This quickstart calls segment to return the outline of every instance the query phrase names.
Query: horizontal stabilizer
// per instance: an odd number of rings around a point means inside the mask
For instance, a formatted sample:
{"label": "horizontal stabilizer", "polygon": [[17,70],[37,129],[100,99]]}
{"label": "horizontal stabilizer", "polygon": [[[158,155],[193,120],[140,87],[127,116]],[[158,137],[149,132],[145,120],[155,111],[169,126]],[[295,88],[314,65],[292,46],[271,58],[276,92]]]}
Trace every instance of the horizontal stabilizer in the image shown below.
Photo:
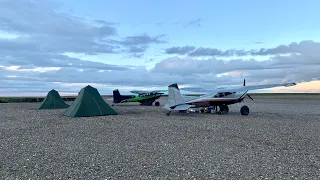
{"label": "horizontal stabilizer", "polygon": [[169,105],[167,104],[166,104],[162,107],[168,110],[171,110]]}
{"label": "horizontal stabilizer", "polygon": [[164,107],[165,109],[170,110],[186,110],[194,106],[192,105],[184,104],[176,106],[171,106],[171,107],[175,107],[171,109],[170,107],[167,103]]}
{"label": "horizontal stabilizer", "polygon": [[183,104],[185,105],[180,105],[176,106],[173,110],[186,110],[192,107],[192,105],[191,105]]}

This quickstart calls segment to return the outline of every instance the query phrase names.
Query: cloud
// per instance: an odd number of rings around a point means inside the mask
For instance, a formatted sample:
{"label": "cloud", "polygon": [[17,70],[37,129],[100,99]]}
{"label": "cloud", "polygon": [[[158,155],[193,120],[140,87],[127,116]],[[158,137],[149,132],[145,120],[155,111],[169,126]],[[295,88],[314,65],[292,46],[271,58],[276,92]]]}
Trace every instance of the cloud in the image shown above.
{"label": "cloud", "polygon": [[305,40],[307,41],[302,41],[299,43],[293,42],[288,45],[280,45],[274,48],[270,48],[268,49],[262,48],[256,51],[250,51],[250,54],[253,55],[275,55],[291,53],[297,53],[301,54],[314,53],[318,50],[320,50],[320,44],[319,42],[315,42],[310,40]]}
{"label": "cloud", "polygon": [[108,22],[104,20],[99,19],[95,19],[94,21],[99,24],[104,25],[116,25],[117,23],[112,22]]}
{"label": "cloud", "polygon": [[166,35],[162,34],[157,36],[152,37],[146,34],[142,34],[144,35],[134,36],[129,36],[124,38],[124,40],[120,41],[120,44],[127,45],[141,45],[153,43],[157,44],[161,43],[165,43],[165,41],[161,40],[160,39]]}
{"label": "cloud", "polygon": [[178,54],[182,55],[187,54],[187,53],[196,49],[194,46],[186,46],[182,47],[173,47],[165,49],[166,54]]}
{"label": "cloud", "polygon": [[[27,64],[31,61],[35,62],[34,58],[24,58],[31,54],[34,56],[56,56],[68,52],[89,54],[93,55],[100,54],[115,54],[127,52],[130,53],[142,53],[146,51],[150,44],[166,43],[162,39],[165,35],[163,34],[155,36],[151,36],[145,33],[141,35],[124,37],[118,41],[119,35],[114,23],[109,23],[104,20],[99,20],[87,21],[68,14],[59,13],[51,7],[50,1],[44,1],[18,0],[16,1],[4,0],[0,2],[0,31],[17,35],[17,38],[3,39],[0,38],[0,55],[11,56],[18,59],[23,56],[23,61]],[[19,53],[19,57],[12,55]],[[95,23],[99,23],[98,27]]]}
{"label": "cloud", "polygon": [[70,52],[106,53],[110,53],[114,52],[115,47],[109,44],[99,42],[105,38],[116,34],[116,28],[107,24],[97,27],[79,20],[76,18],[69,15],[58,13],[49,7],[50,4],[38,1],[17,0],[17,1],[4,0],[0,2],[0,28],[1,30],[21,35],[18,39],[8,40],[3,40],[0,42],[4,47],[4,43],[9,48],[23,49],[28,48],[28,50],[39,50],[47,52],[56,52],[58,53],[72,51]]}
{"label": "cloud", "polygon": [[[48,90],[48,87],[57,87],[63,90],[69,89],[77,91],[82,88],[78,86],[71,89],[66,84],[78,84],[85,86],[84,84],[96,84],[103,93],[111,94],[112,89],[126,86],[133,87],[160,87],[164,88],[170,84],[177,83],[181,86],[196,86],[208,89],[212,89],[219,86],[226,86],[241,85],[244,78],[247,79],[247,85],[256,84],[275,83],[291,81],[298,82],[305,81],[309,81],[320,78],[319,70],[320,68],[320,63],[309,59],[307,55],[296,55],[292,56],[277,56],[264,61],[236,59],[228,61],[214,58],[203,60],[199,60],[191,58],[184,58],[174,57],[165,59],[156,64],[153,69],[148,70],[144,67],[130,67],[120,70],[103,70],[102,67],[86,65],[81,67],[66,66],[54,69],[42,71],[40,70],[35,71],[14,67],[0,67],[0,82],[1,84],[0,89],[4,88],[8,89],[13,88],[33,92],[44,90]],[[34,83],[34,86],[22,84],[25,82]],[[300,63],[299,67],[296,63]],[[59,82],[59,85],[54,83]]]}
{"label": "cloud", "polygon": [[[247,78],[247,85],[254,84],[276,83],[290,81],[300,82],[305,81],[310,81],[316,79],[320,79],[320,63],[318,60],[320,56],[315,47],[311,47],[309,47],[315,51],[307,53],[301,50],[302,54],[294,54],[287,56],[277,55],[263,61],[258,61],[254,59],[240,59],[224,60],[216,58],[203,59],[201,60],[190,57],[183,58],[177,57],[167,58],[159,62],[149,71],[145,67],[115,66],[87,61],[81,61],[61,55],[53,55],[46,59],[47,54],[37,54],[33,56],[32,52],[28,57],[22,57],[21,61],[11,57],[5,57],[6,66],[0,67],[1,73],[0,77],[2,86],[7,85],[6,88],[17,88],[18,85],[12,86],[13,82],[19,82],[20,89],[26,89],[37,91],[46,87],[46,85],[53,88],[52,83],[58,82],[66,84],[71,83],[92,83],[108,85],[108,87],[102,85],[101,88],[111,88],[103,90],[109,94],[114,87],[130,86],[133,87],[165,87],[172,83],[177,83],[181,85],[198,86],[205,88],[212,88],[215,86],[230,86],[242,83],[243,78]],[[35,60],[33,65],[23,63],[24,58],[35,59],[30,57],[35,57],[41,58],[45,61],[39,61]],[[39,84],[47,84],[44,86],[31,86],[23,88],[22,82],[35,82]],[[41,67],[60,67],[56,69],[47,70],[30,70],[34,65]],[[13,66],[23,64],[21,67],[15,67]]]}
{"label": "cloud", "polygon": [[[264,61],[258,61],[254,59],[247,60],[239,59],[234,59],[229,61],[213,58],[205,60],[200,60],[189,58],[184,58],[174,57],[165,59],[156,64],[153,69],[148,70],[144,67],[130,67],[120,70],[106,70],[93,66],[74,67],[70,66],[61,67],[50,71],[28,71],[15,67],[2,67],[2,74],[1,81],[7,79],[6,76],[19,76],[14,78],[10,78],[10,81],[16,81],[21,82],[26,80],[36,82],[52,83],[57,82],[68,84],[69,83],[90,83],[103,84],[115,87],[129,86],[134,87],[150,87],[157,86],[165,87],[172,83],[177,83],[181,85],[197,86],[201,86],[205,88],[212,88],[215,86],[241,84],[245,77],[248,85],[255,84],[276,83],[290,81],[300,82],[303,81],[310,81],[314,78],[320,79],[319,71],[320,67],[320,62],[316,62],[309,59],[306,55],[284,56],[273,57]],[[297,62],[303,62],[298,67],[296,64]],[[294,61],[289,61],[290,57]]]}
{"label": "cloud", "polygon": [[0,57],[2,60],[0,65],[9,66],[21,66],[21,68],[25,68],[46,67],[72,67],[83,68],[83,67],[100,69],[107,70],[122,70],[130,68],[130,67],[107,64],[99,62],[95,62],[82,60],[75,58],[71,58],[65,55],[58,54],[52,53],[46,53],[27,51],[18,51],[15,53],[12,51],[7,51],[5,52],[0,50]]}
{"label": "cloud", "polygon": [[201,84],[202,87],[207,85],[202,85],[203,79],[197,79],[200,75],[205,76],[212,81],[211,88],[213,83],[217,83],[219,85],[234,84],[235,81],[239,82],[244,78],[248,79],[249,83],[275,83],[291,81],[299,82],[306,81],[311,81],[314,79],[320,79],[319,69],[320,71],[320,55],[315,48],[311,47],[309,48],[315,50],[312,52],[305,53],[301,50],[302,54],[295,54],[282,56],[280,55],[272,57],[263,61],[258,61],[254,59],[239,59],[225,60],[214,58],[199,60],[188,57],[184,58],[176,57],[168,58],[156,64],[152,71],[157,73],[178,74],[181,76],[194,76],[193,84]]}
{"label": "cloud", "polygon": [[[65,67],[55,70],[42,72],[40,71],[19,71],[19,69],[0,68],[1,72],[3,76],[0,76],[0,82],[2,85],[0,89],[5,88],[16,88],[27,89],[32,92],[38,92],[42,90],[46,91],[47,90],[54,86],[59,88],[59,86],[53,83],[58,82],[62,84],[78,83],[79,84],[101,84],[110,86],[100,88],[110,88],[108,89],[100,89],[106,91],[110,94],[114,88],[127,86],[136,87],[160,87],[165,88],[167,85],[178,82],[182,86],[194,81],[196,79],[204,83],[211,83],[215,80],[212,78],[208,79],[204,74],[182,76],[178,74],[174,74],[150,72],[144,67],[138,67],[127,70],[119,71],[103,71],[92,68],[83,68],[81,69],[73,67]],[[26,81],[35,83],[35,86],[23,85]],[[227,81],[227,77],[214,77],[220,81],[223,79]],[[7,76],[16,76],[18,77],[7,78]],[[64,89],[70,89],[65,86]]]}
{"label": "cloud", "polygon": [[262,44],[264,43],[260,41],[256,41],[251,44]]}
{"label": "cloud", "polygon": [[153,58],[151,58],[145,61],[145,63],[155,62],[154,61],[156,60]]}
{"label": "cloud", "polygon": [[125,47],[125,50],[122,52],[133,53],[134,55],[137,53],[142,53],[146,51],[149,47],[150,44],[161,44],[166,43],[166,41],[161,39],[166,36],[163,34],[155,36],[151,36],[147,34],[141,34],[143,35],[132,36],[128,36],[118,41],[112,41],[114,42]]}
{"label": "cloud", "polygon": [[224,51],[218,49],[212,48],[206,48],[200,47],[193,51],[188,53],[189,56],[235,56],[233,55],[240,56],[244,56],[248,53],[243,50],[236,50],[232,49]]}
{"label": "cloud", "polygon": [[205,73],[219,74],[228,72],[232,71],[243,70],[241,71],[250,70],[273,69],[294,67],[293,65],[287,64],[275,64],[276,60],[262,61],[260,62],[253,59],[247,60],[239,59],[235,59],[227,61],[219,59],[213,58],[206,60],[200,60],[189,58],[184,58],[174,57],[172,58],[168,58],[156,64],[152,71],[160,73],[171,73],[183,75],[192,74],[190,75],[197,74],[207,74]]}
{"label": "cloud", "polygon": [[15,65],[24,68],[47,67],[67,67],[71,66],[76,67],[87,67],[103,69],[122,70],[127,68],[125,67],[108,64],[85,61],[75,58],[71,58],[61,54],[68,52],[93,54],[100,53],[115,53],[119,47],[105,42],[105,38],[111,37],[117,33],[116,28],[106,23],[98,27],[69,15],[58,13],[52,9],[47,1],[38,1],[18,0],[16,1],[4,0],[0,2],[0,30],[18,35],[18,37],[8,39],[4,38],[0,39],[0,65],[8,66]]}
{"label": "cloud", "polygon": [[306,41],[302,41],[299,43],[293,42],[288,45],[280,45],[276,47],[267,49],[263,48],[255,50],[238,50],[236,49],[222,50],[215,48],[210,48],[200,47],[196,48],[192,46],[178,47],[167,48],[165,51],[168,54],[175,54],[192,56],[196,57],[197,56],[218,56],[222,57],[237,56],[250,56],[248,55],[254,56],[277,55],[295,53],[301,54],[302,53],[306,54],[309,53],[313,53],[317,50],[320,50],[320,43],[309,40],[304,40]]}
{"label": "cloud", "polygon": [[201,26],[200,22],[201,24],[201,18],[197,18],[199,19],[195,19],[188,22],[184,25],[184,28],[193,27],[200,27]]}

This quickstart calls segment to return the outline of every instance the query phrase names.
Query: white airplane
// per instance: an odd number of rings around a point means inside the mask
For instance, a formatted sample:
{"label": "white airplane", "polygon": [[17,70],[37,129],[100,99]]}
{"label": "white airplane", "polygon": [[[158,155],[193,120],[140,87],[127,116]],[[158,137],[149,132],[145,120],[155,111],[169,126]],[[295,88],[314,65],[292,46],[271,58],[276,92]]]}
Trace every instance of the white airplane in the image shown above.
{"label": "white airplane", "polygon": [[[261,85],[251,86],[245,86],[245,79],[243,86],[238,88],[226,88],[218,90],[213,91],[199,97],[190,97],[181,95],[180,90],[177,83],[168,86],[168,103],[162,107],[168,110],[167,116],[169,116],[172,111],[180,111],[180,112],[189,110],[191,108],[208,107],[212,106],[216,111],[219,106],[219,114],[226,114],[230,111],[228,105],[234,104],[242,102],[247,95],[251,100],[253,100],[248,93],[249,90],[262,89],[277,87],[283,86],[287,87],[296,85],[296,83],[272,84]],[[241,107],[240,111],[242,115],[249,115],[249,107],[245,105]]]}

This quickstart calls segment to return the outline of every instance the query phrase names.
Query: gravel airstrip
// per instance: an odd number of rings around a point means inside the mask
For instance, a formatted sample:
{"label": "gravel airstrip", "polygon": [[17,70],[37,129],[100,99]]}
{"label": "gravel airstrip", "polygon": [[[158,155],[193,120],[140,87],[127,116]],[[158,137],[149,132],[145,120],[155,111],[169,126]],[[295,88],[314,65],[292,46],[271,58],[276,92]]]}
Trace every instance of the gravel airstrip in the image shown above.
{"label": "gravel airstrip", "polygon": [[72,118],[61,115],[64,110],[37,110],[39,103],[20,103],[0,104],[0,179],[169,179],[320,179],[320,99],[285,99],[257,98],[253,96],[254,102],[247,98],[244,103],[250,107],[250,113],[247,117],[240,114],[240,106],[231,105],[229,115],[189,113],[174,113],[166,117],[166,110],[162,108],[166,101],[166,96],[160,99],[161,107],[140,106],[136,103],[118,105],[114,107],[121,115],[115,116],[106,116],[82,118]]}

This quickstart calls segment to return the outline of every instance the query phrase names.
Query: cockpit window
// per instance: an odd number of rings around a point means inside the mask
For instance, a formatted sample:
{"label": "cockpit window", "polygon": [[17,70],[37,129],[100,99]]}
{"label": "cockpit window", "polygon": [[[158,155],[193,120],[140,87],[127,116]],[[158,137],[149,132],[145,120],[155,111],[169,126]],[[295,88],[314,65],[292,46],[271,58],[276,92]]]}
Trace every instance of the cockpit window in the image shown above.
{"label": "cockpit window", "polygon": [[224,95],[224,93],[222,92],[220,93],[216,93],[218,94],[214,95],[215,98],[219,97],[223,97]]}
{"label": "cockpit window", "polygon": [[227,96],[233,94],[235,94],[235,92],[219,92],[221,93],[216,93],[218,94],[214,95],[215,98]]}
{"label": "cockpit window", "polygon": [[227,96],[233,94],[232,92],[225,92],[225,96]]}

